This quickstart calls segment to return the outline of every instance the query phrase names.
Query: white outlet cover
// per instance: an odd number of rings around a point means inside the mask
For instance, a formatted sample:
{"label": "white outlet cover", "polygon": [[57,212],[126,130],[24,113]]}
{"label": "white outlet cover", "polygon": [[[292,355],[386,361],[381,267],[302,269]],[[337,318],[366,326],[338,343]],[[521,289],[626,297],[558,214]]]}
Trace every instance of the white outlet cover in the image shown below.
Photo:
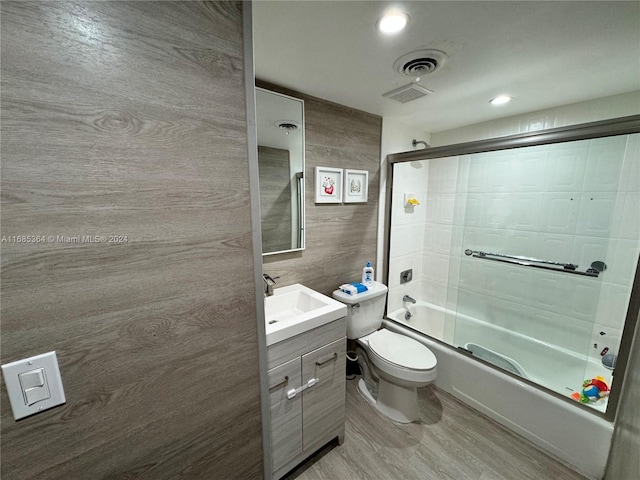
{"label": "white outlet cover", "polygon": [[[56,351],[47,352],[47,353],[2,365],[1,367],[3,375],[14,417],[17,420],[38,413],[66,402],[63,386],[57,360]],[[37,402],[31,405],[27,405],[20,381],[19,375],[40,368],[44,369],[44,375],[46,384],[49,390],[50,397]]]}

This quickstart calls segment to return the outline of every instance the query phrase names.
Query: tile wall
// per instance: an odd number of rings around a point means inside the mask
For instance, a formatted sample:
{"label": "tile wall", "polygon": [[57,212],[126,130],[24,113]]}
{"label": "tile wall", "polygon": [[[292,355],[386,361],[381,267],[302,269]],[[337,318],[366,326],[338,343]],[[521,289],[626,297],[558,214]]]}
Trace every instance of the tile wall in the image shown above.
{"label": "tile wall", "polygon": [[[377,237],[378,241],[377,243],[376,272],[376,280],[383,282],[385,277],[384,273],[385,235],[386,196],[387,182],[387,175],[388,165],[386,159],[387,154],[410,151],[418,148],[412,147],[412,140],[415,139],[424,141],[431,145],[431,134],[414,127],[406,125],[391,119],[383,118],[381,140],[381,153],[379,213]],[[422,177],[418,174],[418,180]]]}
{"label": "tile wall", "polygon": [[[428,180],[430,160],[399,164],[394,167],[394,180],[392,201],[393,209],[391,220],[391,229],[390,246],[388,311],[392,312],[402,306],[402,297],[406,294],[419,298],[426,293],[422,285],[425,234],[432,231],[427,228],[427,205]],[[413,269],[413,281],[400,285],[400,273],[407,269]],[[421,204],[416,206],[404,206],[404,194],[412,194]]]}

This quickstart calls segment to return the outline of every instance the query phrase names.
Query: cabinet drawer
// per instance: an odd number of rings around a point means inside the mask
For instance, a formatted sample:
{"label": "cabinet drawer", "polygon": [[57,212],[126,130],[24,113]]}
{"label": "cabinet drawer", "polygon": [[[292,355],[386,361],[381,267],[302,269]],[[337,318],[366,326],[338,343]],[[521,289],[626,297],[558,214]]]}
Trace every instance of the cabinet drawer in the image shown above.
{"label": "cabinet drawer", "polygon": [[302,452],[302,399],[300,394],[288,400],[286,393],[290,390],[299,388],[301,384],[301,359],[299,357],[268,371],[271,429],[272,457],[272,467],[274,472],[291,459]]}
{"label": "cabinet drawer", "polygon": [[337,320],[303,333],[291,338],[267,347],[268,368],[272,368],[292,359],[342,338],[346,336],[346,319],[342,318]]}
{"label": "cabinet drawer", "polygon": [[344,424],[345,418],[345,401],[346,337],[343,338],[302,356],[302,380],[304,384],[314,377],[318,380],[317,384],[305,391],[303,398],[303,449],[314,448],[331,439],[334,431]]}

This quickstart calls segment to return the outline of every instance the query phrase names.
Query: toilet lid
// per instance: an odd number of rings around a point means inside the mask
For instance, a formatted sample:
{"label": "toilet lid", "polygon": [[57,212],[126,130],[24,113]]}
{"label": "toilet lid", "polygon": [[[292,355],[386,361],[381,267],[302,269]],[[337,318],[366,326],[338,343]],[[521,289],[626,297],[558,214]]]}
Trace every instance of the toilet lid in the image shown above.
{"label": "toilet lid", "polygon": [[370,347],[373,352],[388,362],[393,363],[399,366],[416,370],[430,370],[436,367],[437,361],[433,353],[426,347],[414,339],[395,333],[385,329],[382,329],[375,332],[368,337]]}

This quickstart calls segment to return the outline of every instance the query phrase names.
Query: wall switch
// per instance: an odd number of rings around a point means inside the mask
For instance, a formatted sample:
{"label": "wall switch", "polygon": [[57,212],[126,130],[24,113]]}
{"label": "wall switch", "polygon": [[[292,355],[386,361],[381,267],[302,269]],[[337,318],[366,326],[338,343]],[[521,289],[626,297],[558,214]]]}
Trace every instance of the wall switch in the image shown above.
{"label": "wall switch", "polygon": [[66,402],[55,351],[46,353],[3,365],[1,367],[14,417],[17,420],[61,404]]}
{"label": "wall switch", "polygon": [[30,406],[40,401],[50,398],[50,394],[44,372],[44,368],[39,368],[18,375],[24,397],[25,403]]}

